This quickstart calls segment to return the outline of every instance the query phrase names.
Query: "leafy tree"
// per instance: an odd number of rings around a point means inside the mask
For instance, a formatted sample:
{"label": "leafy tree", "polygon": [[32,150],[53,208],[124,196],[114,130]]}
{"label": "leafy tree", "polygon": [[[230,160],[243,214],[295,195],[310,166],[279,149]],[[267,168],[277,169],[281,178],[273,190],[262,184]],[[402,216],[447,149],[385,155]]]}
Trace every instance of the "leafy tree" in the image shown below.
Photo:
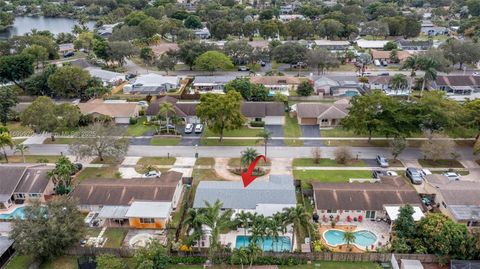
{"label": "leafy tree", "polygon": [[317,49],[310,50],[307,52],[306,59],[308,65],[316,69],[317,69],[317,74],[320,75],[320,73],[324,73],[324,71],[334,67],[338,67],[340,62],[336,56],[326,49],[322,48],[315,48]]}
{"label": "leafy tree", "polygon": [[34,73],[34,68],[33,64],[34,62],[33,58],[29,55],[25,54],[21,54],[17,55],[5,56],[0,57],[0,82],[11,82],[25,91],[25,87],[22,82]]}
{"label": "leafy tree", "polygon": [[455,151],[456,145],[454,140],[446,136],[438,134],[433,134],[431,139],[424,141],[420,148],[425,158],[434,161],[434,162],[440,159],[453,159],[457,156],[456,149]]}
{"label": "leafy tree", "polygon": [[408,80],[407,79],[405,75],[401,74],[395,74],[392,78],[391,83],[391,87],[392,89],[397,91],[400,90],[404,90],[408,88],[409,86]]}
{"label": "leafy tree", "polygon": [[223,95],[219,95],[207,93],[201,96],[200,102],[195,111],[202,121],[206,123],[209,129],[220,135],[220,141],[223,141],[224,131],[239,129],[243,124],[245,120],[240,111],[241,99],[241,95],[237,92],[231,91]]}
{"label": "leafy tree", "polygon": [[90,99],[93,98],[95,99],[100,98],[105,95],[109,93],[110,93],[111,89],[108,87],[101,86],[99,87],[90,87],[86,89],[85,93],[86,99]]}
{"label": "leafy tree", "polygon": [[25,154],[25,152],[27,152],[29,148],[27,145],[23,144],[17,144],[15,145],[15,149],[14,153],[19,152],[20,152],[22,157],[23,163],[26,163]]}
{"label": "leafy tree", "polygon": [[8,119],[9,114],[11,113],[11,109],[18,103],[17,96],[16,94],[11,87],[1,87],[0,90],[0,121],[4,127],[5,126],[6,126]]}
{"label": "leafy tree", "polygon": [[156,34],[158,34],[161,30],[160,26],[159,21],[151,17],[149,17],[141,22],[138,26],[140,29],[143,37],[147,38],[151,38]]}
{"label": "leafy tree", "polygon": [[202,223],[200,218],[199,216],[203,213],[201,209],[197,209],[189,208],[186,214],[186,216],[183,223],[185,225],[186,229],[186,234],[188,235],[187,244],[189,245],[193,245],[195,241],[197,241],[201,239],[204,234],[202,227]]}
{"label": "leafy tree", "polygon": [[422,130],[426,132],[430,139],[433,133],[437,131],[454,130],[458,121],[456,120],[458,116],[463,114],[461,105],[457,102],[446,97],[445,93],[441,91],[430,91],[425,93],[422,97],[415,100],[417,112],[416,111],[417,119],[421,121],[419,124]]}
{"label": "leafy tree", "polygon": [[480,49],[477,43],[470,41],[463,41],[451,38],[447,40],[441,47],[444,53],[445,57],[449,60],[454,64],[459,64],[459,69],[463,68],[464,64],[472,64],[477,63],[480,59]]}
{"label": "leafy tree", "polygon": [[119,258],[114,255],[110,254],[102,254],[97,256],[96,257],[97,268],[100,269],[124,269],[126,266],[124,262]]}
{"label": "leafy tree", "polygon": [[225,92],[236,91],[240,93],[245,100],[250,101],[265,101],[268,97],[269,93],[268,89],[264,86],[260,84],[252,84],[248,78],[237,78],[225,84]]}
{"label": "leafy tree", "polygon": [[396,43],[391,41],[388,42],[384,45],[383,50],[387,51],[391,51],[397,49],[398,49],[398,47]]}
{"label": "leafy tree", "polygon": [[136,251],[134,256],[134,260],[136,267],[134,268],[142,268],[146,269],[148,268],[163,269],[167,268],[170,259],[164,246],[157,240],[150,240],[147,246]]}
{"label": "leafy tree", "polygon": [[366,69],[369,64],[372,63],[372,56],[368,53],[362,53],[357,57],[357,61],[359,69],[360,69],[361,75],[363,78]]}
{"label": "leafy tree", "polygon": [[473,16],[480,16],[480,1],[478,0],[469,0],[466,2],[468,9],[469,13]]}
{"label": "leafy tree", "polygon": [[224,49],[225,54],[232,58],[234,64],[244,64],[250,62],[252,58],[254,50],[252,46],[250,46],[246,40],[240,40],[236,41],[230,41],[225,44]]}
{"label": "leafy tree", "polygon": [[362,29],[362,33],[376,37],[384,37],[388,36],[389,32],[388,24],[384,22],[374,20],[376,21],[370,21],[365,23],[364,27]]}
{"label": "leafy tree", "polygon": [[176,57],[170,54],[166,53],[166,54],[161,55],[159,59],[158,59],[156,63],[157,67],[161,70],[164,70],[167,74],[168,76],[168,71],[171,70],[171,71],[175,70],[175,67],[178,61]]}
{"label": "leafy tree", "polygon": [[108,42],[107,56],[108,60],[117,62],[122,67],[125,63],[125,58],[129,57],[135,53],[134,48],[132,44],[126,41],[111,41],[113,42]]}
{"label": "leafy tree", "polygon": [[37,45],[34,44],[24,49],[22,52],[23,53],[31,56],[35,63],[36,67],[37,68],[38,68],[40,63],[43,65],[48,59],[48,53],[47,49],[41,46]]}
{"label": "leafy tree", "polygon": [[400,59],[398,57],[398,51],[399,50],[395,49],[391,51],[389,56],[389,60],[394,63],[399,63],[400,61]]}
{"label": "leafy tree", "polygon": [[390,143],[390,149],[394,160],[396,160],[399,155],[404,151],[407,146],[407,142],[405,138],[401,137],[395,137]]}
{"label": "leafy tree", "polygon": [[295,20],[289,21],[286,25],[288,33],[293,38],[291,39],[295,38],[298,40],[306,38],[312,36],[314,33],[314,31],[312,23],[306,20],[303,20],[297,19]]}
{"label": "leafy tree", "polygon": [[97,37],[93,39],[93,51],[97,57],[104,60],[108,60],[109,59],[109,55],[108,52],[109,46],[108,42],[104,39],[100,37]]}
{"label": "leafy tree", "polygon": [[244,264],[247,263],[248,263],[248,256],[246,248],[243,246],[239,248],[235,248],[232,253],[231,259],[232,263],[232,265],[236,264],[240,263],[242,269],[244,268]]}
{"label": "leafy tree", "polygon": [[38,96],[45,96],[54,97],[55,93],[52,91],[48,85],[48,79],[51,75],[55,73],[57,69],[56,65],[48,65],[43,68],[43,71],[37,73],[29,77],[25,82],[26,92],[31,95]]}
{"label": "leafy tree", "polygon": [[333,39],[338,37],[341,36],[344,30],[344,25],[340,22],[338,20],[332,19],[325,19],[320,22],[319,27],[319,32],[320,36],[323,36],[328,38],[329,39]]}
{"label": "leafy tree", "polygon": [[11,150],[14,146],[14,143],[12,138],[9,132],[7,131],[4,131],[0,132],[0,148],[2,149],[4,156],[6,162],[8,163],[8,159],[6,151],[6,149],[4,148],[9,147]]}
{"label": "leafy tree", "polygon": [[74,43],[75,50],[76,49],[82,49],[91,50],[93,47],[94,40],[94,36],[92,32],[84,32],[80,33],[73,43]]}
{"label": "leafy tree", "polygon": [[299,96],[309,96],[313,94],[314,90],[314,89],[310,82],[306,81],[303,81],[298,87],[296,91]]}
{"label": "leafy tree", "polygon": [[230,59],[224,54],[220,52],[216,51],[208,51],[199,56],[195,61],[195,66],[198,70],[209,71],[212,73],[215,71],[220,70],[225,70],[229,69],[233,67],[233,65]]}
{"label": "leafy tree", "polygon": [[69,152],[73,155],[80,159],[88,157],[98,156],[99,160],[102,162],[107,158],[118,160],[122,159],[125,155],[128,149],[129,144],[129,140],[123,137],[124,129],[121,127],[110,124],[106,124],[98,122],[83,128],[84,129],[76,134],[74,142],[69,145]]}
{"label": "leafy tree", "polygon": [[179,45],[178,56],[180,60],[190,67],[190,71],[191,70],[195,63],[195,61],[199,56],[208,51],[217,50],[218,48],[214,45],[196,41],[187,41],[180,44]]}
{"label": "leafy tree", "polygon": [[147,66],[152,64],[155,58],[155,55],[153,51],[150,47],[142,47],[140,50],[140,57],[142,60]]}
{"label": "leafy tree", "polygon": [[193,29],[198,29],[203,27],[203,26],[199,17],[194,15],[189,15],[184,21],[184,25],[186,28]]}
{"label": "leafy tree", "polygon": [[204,214],[199,216],[201,222],[211,230],[210,235],[209,259],[212,260],[215,253],[219,250],[220,246],[219,237],[221,231],[232,226],[232,221],[231,221],[233,213],[232,209],[227,209],[223,211],[221,202],[217,200],[213,205],[205,201],[206,208]]}
{"label": "leafy tree", "polygon": [[279,25],[273,20],[267,20],[269,21],[264,21],[261,23],[259,28],[260,34],[264,39],[271,38],[275,38],[279,32]]}
{"label": "leafy tree", "polygon": [[12,231],[10,236],[14,241],[15,250],[21,255],[27,255],[40,260],[50,260],[61,255],[71,246],[78,243],[83,236],[85,231],[85,226],[83,218],[78,210],[75,200],[65,197],[54,197],[54,199],[50,200],[43,205],[37,200],[32,200],[30,205],[25,206],[24,214],[24,218],[15,218],[12,223]]}
{"label": "leafy tree", "polygon": [[55,167],[53,170],[49,171],[48,175],[52,180],[55,185],[55,187],[57,194],[68,194],[71,189],[71,184],[72,176],[77,170],[76,166],[65,156],[61,156],[55,163]]}
{"label": "leafy tree", "polygon": [[292,235],[292,246],[294,245],[295,239],[295,234],[299,233],[301,229],[306,229],[309,233],[310,235],[310,225],[309,221],[311,217],[309,213],[308,213],[303,205],[299,204],[297,204],[297,206],[292,208],[292,207],[283,209],[286,216],[287,222],[293,224],[294,230],[293,234]]}
{"label": "leafy tree", "polygon": [[4,31],[8,26],[12,25],[15,19],[15,18],[13,14],[14,13],[0,12],[0,32]]}
{"label": "leafy tree", "polygon": [[415,212],[413,207],[409,204],[406,204],[400,208],[398,217],[397,218],[394,223],[394,230],[396,234],[398,237],[407,238],[411,238],[415,236],[415,223],[413,217],[414,212]]}
{"label": "leafy tree", "polygon": [[276,46],[272,51],[272,56],[275,61],[282,63],[286,63],[291,65],[295,64],[299,62],[305,61],[307,51],[306,47],[298,43],[289,42]]}
{"label": "leafy tree", "polygon": [[421,22],[414,16],[406,16],[405,19],[405,24],[404,37],[409,38],[413,37],[417,37],[420,34],[421,30]]}
{"label": "leafy tree", "polygon": [[48,87],[56,94],[54,95],[59,97],[74,98],[81,98],[85,95],[85,91],[88,85],[88,81],[91,77],[88,71],[82,69],[78,67],[70,66],[65,66],[56,70],[53,74],[49,76],[48,81]]}
{"label": "leafy tree", "polygon": [[246,148],[245,150],[241,152],[241,155],[240,162],[243,167],[248,167],[259,155],[256,149],[252,148]]}

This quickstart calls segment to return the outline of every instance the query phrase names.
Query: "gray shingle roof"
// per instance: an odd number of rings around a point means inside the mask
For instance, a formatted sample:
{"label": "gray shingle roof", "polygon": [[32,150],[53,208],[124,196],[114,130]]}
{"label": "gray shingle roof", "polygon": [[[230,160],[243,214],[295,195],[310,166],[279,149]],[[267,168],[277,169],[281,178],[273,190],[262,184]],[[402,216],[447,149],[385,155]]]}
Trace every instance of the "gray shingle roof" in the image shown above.
{"label": "gray shingle roof", "polygon": [[296,204],[295,189],[293,183],[293,178],[290,176],[276,175],[270,175],[270,179],[268,182],[262,181],[254,181],[245,189],[242,182],[210,181],[204,181],[200,182],[197,188],[194,201],[193,208],[201,208],[205,207],[205,202],[214,203],[217,199],[223,203],[223,208],[242,209],[255,209],[258,204]]}

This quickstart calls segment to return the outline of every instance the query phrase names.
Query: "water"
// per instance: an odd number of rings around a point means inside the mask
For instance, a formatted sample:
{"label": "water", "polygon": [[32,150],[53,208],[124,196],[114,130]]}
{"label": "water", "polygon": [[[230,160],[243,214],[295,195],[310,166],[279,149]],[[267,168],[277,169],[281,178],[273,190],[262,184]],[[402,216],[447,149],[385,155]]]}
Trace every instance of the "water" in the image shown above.
{"label": "water", "polygon": [[[372,245],[376,242],[377,238],[375,234],[369,231],[363,230],[362,231],[358,231],[354,232],[355,237],[355,241],[354,244],[363,247],[368,247]],[[327,243],[331,246],[336,246],[341,245],[346,243],[343,239],[344,231],[332,229],[331,230],[327,230],[323,235],[323,236]]]}
{"label": "water", "polygon": [[13,219],[14,218],[18,218],[16,217],[23,219],[25,217],[24,208],[25,207],[17,207],[13,212],[6,214],[0,214],[0,219],[7,220]]}
{"label": "water", "polygon": [[[11,37],[15,35],[22,35],[26,33],[31,32],[32,29],[36,29],[40,31],[47,30],[51,31],[55,36],[59,33],[66,32],[71,32],[74,26],[78,21],[70,18],[50,17],[37,16],[33,17],[25,16],[16,17],[13,26],[8,28],[5,32],[0,32],[0,39],[6,39]],[[90,20],[86,25],[91,29],[93,29],[95,22]]]}
{"label": "water", "polygon": [[[282,236],[278,237],[276,242],[273,242],[273,238],[269,237],[264,238],[264,240],[259,240],[258,244],[261,249],[265,251],[274,251],[276,252],[291,251],[291,245],[290,238],[285,236]],[[245,247],[249,245],[250,240],[250,236],[237,236],[236,239],[236,243],[235,248]],[[273,250],[272,247],[272,242],[273,244]]]}

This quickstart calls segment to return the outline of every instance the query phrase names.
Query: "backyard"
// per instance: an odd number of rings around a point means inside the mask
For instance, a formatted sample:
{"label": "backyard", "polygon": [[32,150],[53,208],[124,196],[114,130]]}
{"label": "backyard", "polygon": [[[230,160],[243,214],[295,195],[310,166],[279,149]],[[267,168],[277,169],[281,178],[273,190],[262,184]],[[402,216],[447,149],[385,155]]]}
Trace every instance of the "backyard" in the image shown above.
{"label": "backyard", "polygon": [[348,183],[350,178],[372,178],[372,172],[368,170],[293,170],[294,179],[302,181],[302,187],[307,189],[311,189],[311,182],[336,183]]}

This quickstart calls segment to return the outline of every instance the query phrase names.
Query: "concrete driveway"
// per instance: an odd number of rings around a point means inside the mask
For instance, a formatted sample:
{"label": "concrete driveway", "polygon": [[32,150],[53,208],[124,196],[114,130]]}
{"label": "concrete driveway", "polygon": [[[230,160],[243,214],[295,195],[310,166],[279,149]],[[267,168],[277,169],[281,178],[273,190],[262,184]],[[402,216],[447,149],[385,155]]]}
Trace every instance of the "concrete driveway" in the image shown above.
{"label": "concrete driveway", "polygon": [[182,136],[181,140],[179,144],[181,146],[191,146],[200,145],[200,141],[202,134],[196,134],[193,132],[189,134],[186,134],[183,129],[182,132]]}
{"label": "concrete driveway", "polygon": [[[271,137],[282,137],[284,136],[284,132],[283,127],[282,125],[265,125],[265,130],[271,133]],[[284,140],[282,139],[271,139],[268,143],[269,145],[274,146],[284,146]]]}
{"label": "concrete driveway", "polygon": [[[319,125],[300,125],[301,131],[302,133],[302,137],[313,138],[319,138],[320,136],[320,132]],[[304,146],[323,146],[323,142],[320,140],[304,140]]]}

